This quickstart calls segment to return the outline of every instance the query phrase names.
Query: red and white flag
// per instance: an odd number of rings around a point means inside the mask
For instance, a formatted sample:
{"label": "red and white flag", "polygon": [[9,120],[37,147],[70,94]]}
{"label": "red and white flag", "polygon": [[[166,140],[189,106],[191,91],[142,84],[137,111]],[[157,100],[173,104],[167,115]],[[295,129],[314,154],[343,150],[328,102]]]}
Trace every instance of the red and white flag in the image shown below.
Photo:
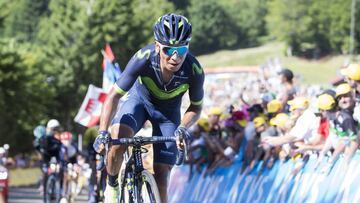
{"label": "red and white flag", "polygon": [[84,126],[89,127],[95,126],[99,121],[101,112],[101,109],[105,100],[107,94],[106,94],[104,90],[95,86],[90,84],[85,98],[74,120],[76,122]]}

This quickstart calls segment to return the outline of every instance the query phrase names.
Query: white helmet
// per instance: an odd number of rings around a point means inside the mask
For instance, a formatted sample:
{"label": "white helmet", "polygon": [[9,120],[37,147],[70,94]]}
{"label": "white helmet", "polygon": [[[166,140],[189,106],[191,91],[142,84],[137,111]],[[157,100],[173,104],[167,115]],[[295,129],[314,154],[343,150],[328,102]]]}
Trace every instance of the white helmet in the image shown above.
{"label": "white helmet", "polygon": [[4,144],[3,148],[6,150],[9,150],[10,147],[9,144]]}
{"label": "white helmet", "polygon": [[52,120],[49,120],[47,124],[47,128],[53,128],[60,127],[60,125],[59,121],[55,119],[50,119]]}

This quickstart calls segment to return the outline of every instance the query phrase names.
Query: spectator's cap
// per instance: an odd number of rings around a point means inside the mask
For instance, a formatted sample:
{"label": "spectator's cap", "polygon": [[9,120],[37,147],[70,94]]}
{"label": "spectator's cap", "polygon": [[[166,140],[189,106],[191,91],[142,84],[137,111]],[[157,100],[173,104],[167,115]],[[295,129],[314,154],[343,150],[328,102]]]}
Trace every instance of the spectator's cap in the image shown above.
{"label": "spectator's cap", "polygon": [[289,69],[286,68],[282,70],[279,72],[279,75],[283,75],[288,81],[291,81],[292,80],[294,76],[292,71]]}
{"label": "spectator's cap", "polygon": [[358,64],[351,64],[349,65],[347,66],[349,67],[340,70],[340,73],[345,76],[353,80],[358,81],[360,80],[360,65]]}
{"label": "spectator's cap", "polygon": [[209,124],[207,119],[205,118],[201,118],[197,121],[197,125],[199,125],[203,130],[207,132],[208,130],[209,132]]}
{"label": "spectator's cap", "polygon": [[290,106],[290,109],[288,110],[293,111],[299,109],[305,109],[309,107],[309,101],[306,97],[298,96],[300,97],[295,97],[294,99],[287,102]]}
{"label": "spectator's cap", "polygon": [[46,128],[42,125],[40,125],[36,127],[33,131],[33,133],[36,138],[40,138],[46,135]]}
{"label": "spectator's cap", "polygon": [[331,110],[336,106],[336,102],[335,98],[331,95],[327,94],[322,94],[318,96],[317,101],[317,105],[320,110]]}
{"label": "spectator's cap", "polygon": [[72,133],[67,131],[63,132],[60,134],[60,140],[63,141],[71,141],[72,139]]}
{"label": "spectator's cap", "polygon": [[55,119],[50,119],[52,120],[49,120],[46,127],[49,128],[59,128],[60,126],[60,125],[59,121]]}
{"label": "spectator's cap", "polygon": [[274,113],[279,111],[280,109],[281,111],[282,105],[280,101],[275,99],[276,100],[271,100],[267,105],[267,109],[268,113]]}
{"label": "spectator's cap", "polygon": [[209,111],[208,115],[210,116],[211,115],[221,116],[222,112],[221,108],[217,107],[212,107]]}
{"label": "spectator's cap", "polygon": [[253,120],[254,126],[255,128],[260,127],[260,126],[265,124],[266,122],[264,118],[265,117],[261,117],[259,116],[253,119],[255,120]]}
{"label": "spectator's cap", "polygon": [[336,88],[336,97],[350,93],[352,90],[351,86],[347,83],[343,83],[339,85]]}
{"label": "spectator's cap", "polygon": [[271,119],[270,120],[270,125],[274,126],[285,127],[286,127],[289,120],[289,116],[287,114],[283,113],[280,113],[278,114],[274,117]]}

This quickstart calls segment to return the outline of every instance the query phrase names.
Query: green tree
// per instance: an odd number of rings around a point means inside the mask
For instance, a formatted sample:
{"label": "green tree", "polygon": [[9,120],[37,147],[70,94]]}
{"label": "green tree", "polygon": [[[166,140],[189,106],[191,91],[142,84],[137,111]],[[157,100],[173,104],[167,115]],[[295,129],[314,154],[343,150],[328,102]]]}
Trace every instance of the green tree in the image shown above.
{"label": "green tree", "polygon": [[136,52],[139,47],[139,45],[143,43],[141,37],[139,40],[137,37],[136,32],[142,32],[134,19],[135,18],[131,0],[109,0],[107,1],[95,1],[92,7],[92,11],[89,19],[89,23],[91,35],[92,39],[91,38],[92,43],[99,45],[102,49],[106,42],[111,44],[119,63],[123,68],[128,59]]}
{"label": "green tree", "polygon": [[47,113],[50,117],[54,117],[60,120],[67,129],[72,130],[73,126],[73,119],[82,101],[86,91],[88,84],[93,83],[96,85],[100,84],[101,77],[99,45],[92,44],[88,21],[87,4],[81,4],[75,1],[57,0],[49,3],[50,15],[42,20],[40,24],[40,29],[38,37],[38,44],[41,44],[46,56],[44,72],[51,80],[51,88],[55,89],[56,95],[50,98],[53,102]]}
{"label": "green tree", "polygon": [[295,54],[299,54],[301,52],[303,43],[311,39],[311,29],[308,28],[312,23],[311,16],[308,15],[308,11],[310,6],[311,0],[273,0],[269,2],[269,14],[267,17],[267,23],[270,34],[273,38],[281,40],[286,42],[291,48]]}
{"label": "green tree", "polygon": [[239,36],[238,41],[238,45],[244,47],[249,47],[258,45],[261,41],[267,34],[265,16],[266,18],[267,10],[266,0],[227,0],[225,1],[219,1],[225,8],[230,14],[237,26],[237,30],[235,30]]}
{"label": "green tree", "polygon": [[1,0],[1,6],[4,18],[4,26],[2,30],[3,36],[8,37],[16,38],[18,42],[19,41],[27,42],[34,40],[38,30],[38,25],[40,20],[42,16],[46,15],[48,11],[48,6],[49,0],[34,0],[30,1],[24,0]]}
{"label": "green tree", "polygon": [[[147,1],[139,0],[134,0],[132,4],[133,9],[135,18],[133,22],[136,26],[136,30],[132,34],[136,35],[140,42],[139,46],[143,46],[146,44],[155,42],[154,41],[153,26],[159,17],[167,13],[174,12],[174,5],[169,2],[161,0],[151,0]],[[155,7],[158,9],[153,9]]]}
{"label": "green tree", "polygon": [[230,48],[236,45],[238,41],[238,36],[236,24],[224,7],[215,0],[203,1],[197,1],[193,0],[189,9],[189,19],[193,26],[193,33],[192,37],[191,50],[196,54],[207,53],[219,49]]}
{"label": "green tree", "polygon": [[46,107],[48,103],[47,96],[52,94],[51,90],[48,86],[46,75],[42,74],[42,56],[40,50],[30,50],[28,46],[17,43],[13,40],[8,40],[4,39],[0,41],[0,95],[0,121],[1,125],[0,132],[0,144],[10,143],[12,152],[24,152],[32,149],[32,129],[44,118],[46,118]]}
{"label": "green tree", "polygon": [[[351,0],[330,0],[332,1],[324,0],[313,1],[309,0],[272,0],[268,2],[269,8],[269,13],[267,17],[267,23],[270,34],[273,38],[285,41],[292,50],[295,55],[304,55],[312,58],[331,53],[347,53],[349,45],[350,20],[351,8]],[[360,22],[357,22],[356,38],[359,42]],[[360,5],[358,3],[356,11],[359,11]],[[360,16],[359,12],[357,12],[357,20]]]}

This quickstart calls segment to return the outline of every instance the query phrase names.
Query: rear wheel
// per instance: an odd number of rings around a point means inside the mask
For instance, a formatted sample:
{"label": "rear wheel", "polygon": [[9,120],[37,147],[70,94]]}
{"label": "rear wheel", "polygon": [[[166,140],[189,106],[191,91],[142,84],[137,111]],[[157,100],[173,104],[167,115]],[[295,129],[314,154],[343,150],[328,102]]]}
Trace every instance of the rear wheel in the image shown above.
{"label": "rear wheel", "polygon": [[153,176],[149,171],[145,170],[143,170],[141,175],[142,175],[141,195],[142,201],[140,202],[145,203],[160,203],[160,197],[157,185],[155,180]]}

